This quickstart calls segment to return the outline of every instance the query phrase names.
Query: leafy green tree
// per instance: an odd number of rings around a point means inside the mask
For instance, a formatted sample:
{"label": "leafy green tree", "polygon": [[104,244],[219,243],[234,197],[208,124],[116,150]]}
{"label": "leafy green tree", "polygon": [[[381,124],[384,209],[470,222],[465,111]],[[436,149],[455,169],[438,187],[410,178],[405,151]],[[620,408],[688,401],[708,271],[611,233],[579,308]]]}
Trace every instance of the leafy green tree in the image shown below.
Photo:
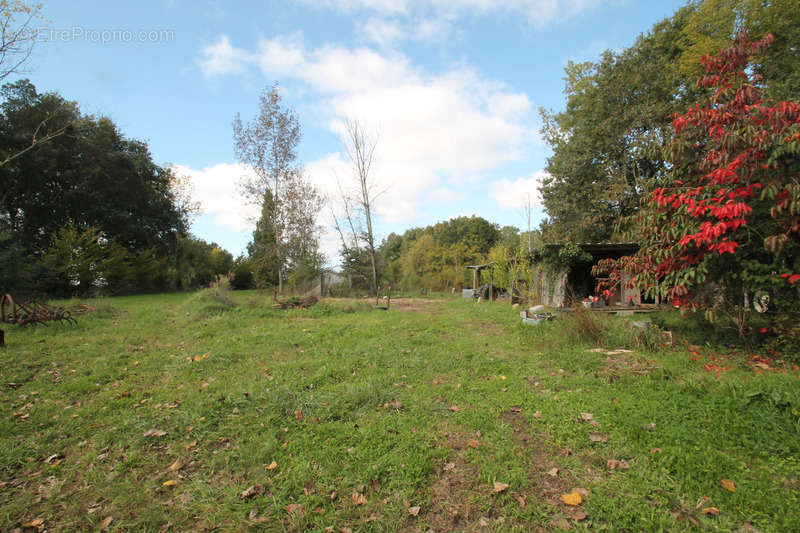
{"label": "leafy green tree", "polygon": [[643,197],[664,179],[669,168],[664,150],[672,137],[671,116],[704,98],[704,93],[694,82],[700,73],[697,56],[716,53],[726,47],[740,27],[750,28],[753,35],[774,34],[775,44],[750,67],[762,77],[759,83],[766,97],[787,98],[800,93],[800,11],[791,0],[704,0],[691,2],[638,38],[633,46],[619,53],[605,52],[598,62],[570,63],[565,70],[567,102],[564,111],[557,113],[542,110],[544,137],[554,150],[545,167],[551,177],[543,184],[542,195],[549,219],[542,225],[547,241],[602,241],[614,238],[616,232],[627,229],[620,225],[639,209]]}
{"label": "leafy green tree", "polygon": [[173,188],[175,177],[170,170],[155,165],[145,143],[125,138],[110,119],[82,116],[76,104],[65,100],[55,93],[38,93],[30,81],[22,80],[3,87],[0,110],[0,150],[14,152],[24,148],[43,120],[51,128],[68,127],[64,134],[0,167],[0,215],[20,238],[40,250],[48,247],[53,234],[70,222],[80,229],[95,228],[130,251],[140,251],[156,247],[162,256],[174,250],[176,234],[186,230],[188,214],[178,205]]}

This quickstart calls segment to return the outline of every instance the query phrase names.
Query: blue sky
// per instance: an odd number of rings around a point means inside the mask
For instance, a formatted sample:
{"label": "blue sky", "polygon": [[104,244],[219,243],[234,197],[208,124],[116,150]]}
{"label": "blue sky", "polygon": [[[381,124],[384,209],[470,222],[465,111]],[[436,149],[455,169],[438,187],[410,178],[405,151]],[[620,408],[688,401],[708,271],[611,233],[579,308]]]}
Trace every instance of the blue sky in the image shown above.
{"label": "blue sky", "polygon": [[[46,2],[42,9],[49,23],[24,72],[41,91],[56,91],[80,104],[84,112],[110,116],[127,136],[147,141],[157,164],[170,164],[191,179],[194,197],[204,209],[191,227],[194,235],[219,244],[236,255],[243,251],[250,237],[252,211],[237,194],[236,184],[246,170],[236,164],[232,146],[231,121],[238,111],[246,121],[256,115],[259,92],[278,80],[285,101],[296,110],[304,134],[297,154],[310,179],[324,192],[334,194],[337,179],[346,186],[351,176],[341,146],[343,120],[358,119],[378,137],[373,177],[387,191],[376,204],[378,237],[461,215],[476,214],[501,225],[525,226],[521,206],[529,192],[534,199],[549,150],[539,137],[539,108],[563,109],[563,69],[568,61],[596,60],[604,49],[624,49],[656,22],[671,15],[685,1],[595,0],[316,0],[249,2],[186,0],[122,2],[74,1]],[[337,246],[328,211],[320,214],[325,252],[334,260]],[[543,216],[542,208],[535,206],[535,225]]]}

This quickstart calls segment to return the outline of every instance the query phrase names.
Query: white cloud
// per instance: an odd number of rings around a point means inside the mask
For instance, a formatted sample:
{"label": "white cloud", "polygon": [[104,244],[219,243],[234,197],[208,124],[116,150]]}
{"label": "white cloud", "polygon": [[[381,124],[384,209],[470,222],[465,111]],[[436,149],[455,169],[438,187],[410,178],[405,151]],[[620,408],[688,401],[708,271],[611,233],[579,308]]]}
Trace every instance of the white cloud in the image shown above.
{"label": "white cloud", "polygon": [[203,47],[202,52],[203,58],[198,62],[205,75],[209,76],[231,74],[240,74],[244,72],[250,61],[249,54],[240,49],[235,48],[231,45],[228,37],[223,35],[217,43]]}
{"label": "white cloud", "polygon": [[[372,175],[379,190],[388,190],[377,204],[377,214],[390,222],[411,222],[433,203],[444,202],[453,195],[443,194],[465,180],[475,179],[509,162],[521,159],[537,140],[537,133],[529,116],[532,105],[525,93],[514,91],[502,82],[486,80],[469,67],[433,74],[414,66],[406,56],[390,52],[381,53],[365,47],[352,49],[334,45],[308,50],[296,36],[261,40],[256,53],[230,48],[228,40],[223,36],[219,43],[203,49],[200,65],[219,65],[218,57],[246,58],[248,64],[260,69],[267,79],[290,78],[305,84],[317,99],[333,133],[344,139],[344,121],[348,118],[358,118],[367,129],[379,135]],[[334,196],[336,176],[344,183],[351,179],[350,169],[342,153],[336,152],[306,164],[307,175],[324,191]],[[210,76],[234,72],[217,67],[203,70]]]}
{"label": "white cloud", "polygon": [[240,164],[221,163],[216,165],[198,170],[182,165],[176,165],[172,167],[177,174],[188,176],[191,184],[191,195],[193,200],[199,202],[202,213],[213,216],[215,224],[227,227],[237,231],[251,231],[254,226],[253,221],[259,214],[259,209],[246,201],[239,193],[238,184],[243,176],[253,173],[250,168]]}
{"label": "white cloud", "polygon": [[542,199],[539,189],[543,180],[550,175],[542,169],[533,173],[529,178],[520,178],[512,182],[507,179],[496,180],[490,183],[490,194],[500,207],[507,209],[524,208],[529,198],[532,206],[538,206],[542,205]]}
{"label": "white cloud", "polygon": [[560,21],[599,7],[605,4],[616,6],[620,4],[622,0],[505,0],[501,3],[494,0],[305,0],[310,4],[319,7],[338,10],[347,13],[352,13],[359,10],[376,13],[385,16],[395,16],[402,15],[412,18],[434,20],[445,20],[457,17],[483,17],[503,14],[522,17],[535,27],[543,27],[555,22]]}
{"label": "white cloud", "polygon": [[407,37],[407,32],[401,24],[393,20],[379,17],[371,17],[359,24],[358,33],[359,37],[367,41],[373,42],[383,48],[388,48]]}

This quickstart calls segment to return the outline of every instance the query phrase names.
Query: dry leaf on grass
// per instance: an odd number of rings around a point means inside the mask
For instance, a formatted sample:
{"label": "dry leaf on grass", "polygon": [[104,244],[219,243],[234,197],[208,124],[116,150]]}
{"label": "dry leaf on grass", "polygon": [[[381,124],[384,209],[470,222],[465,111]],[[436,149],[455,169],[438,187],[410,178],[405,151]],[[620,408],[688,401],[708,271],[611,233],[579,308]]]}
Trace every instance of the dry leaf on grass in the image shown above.
{"label": "dry leaf on grass", "polygon": [[152,428],[144,433],[143,436],[146,437],[161,437],[167,435],[167,432],[159,429]]}
{"label": "dry leaf on grass", "polygon": [[660,453],[661,453],[664,451],[660,448],[655,447],[657,448],[651,448],[650,454],[653,455]]}
{"label": "dry leaf on grass", "polygon": [[580,487],[576,487],[578,488],[572,488],[570,492],[573,492],[578,494],[583,498],[585,499],[589,497],[590,493],[588,489]]}
{"label": "dry leaf on grass", "polygon": [[285,509],[287,513],[292,514],[296,514],[301,517],[305,516],[306,513],[304,508],[301,504],[292,504],[287,505]]}
{"label": "dry leaf on grass", "polygon": [[614,470],[618,468],[620,464],[619,460],[611,459],[607,461],[607,468],[610,470]]}
{"label": "dry leaf on grass", "polygon": [[709,508],[704,508],[702,511],[703,514],[709,514],[715,516],[719,515],[720,513],[719,509],[715,507],[707,507]]}
{"label": "dry leaf on grass", "polygon": [[362,505],[366,503],[367,501],[365,495],[359,492],[355,492],[351,494],[351,498],[352,502],[356,505]]}
{"label": "dry leaf on grass", "polygon": [[263,485],[257,484],[248,488],[238,495],[242,499],[249,499],[254,497],[258,495],[263,490]]}
{"label": "dry leaf on grass", "polygon": [[408,507],[408,513],[412,516],[418,516],[419,513],[421,509],[421,507],[419,506]]}
{"label": "dry leaf on grass", "polygon": [[541,419],[542,415],[541,411],[536,411],[532,416],[537,419]]}
{"label": "dry leaf on grass", "polygon": [[731,492],[736,492],[736,489],[734,481],[727,479],[722,479],[721,482],[722,486],[727,490]]}
{"label": "dry leaf on grass", "polygon": [[22,524],[23,529],[24,528],[34,528],[40,531],[42,530],[44,523],[43,519],[39,518],[37,518]]}
{"label": "dry leaf on grass", "polygon": [[569,514],[570,518],[575,519],[573,520],[580,521],[584,520],[589,516],[584,512],[583,511],[576,509],[572,509],[574,510],[570,510],[568,514]]}
{"label": "dry leaf on grass", "polygon": [[583,421],[589,421],[594,419],[594,415],[591,413],[582,412],[581,414],[580,412],[580,416]]}
{"label": "dry leaf on grass", "polygon": [[164,487],[173,487],[179,484],[177,480],[168,480],[162,483],[163,488]]}
{"label": "dry leaf on grass", "polygon": [[559,469],[554,467],[546,473],[552,477],[557,477],[559,472]]}
{"label": "dry leaf on grass", "polygon": [[605,443],[609,441],[609,436],[601,433],[595,432],[591,432],[593,433],[589,433],[588,438],[593,442]]}
{"label": "dry leaf on grass", "polygon": [[520,413],[522,409],[521,408],[520,406],[511,406],[510,409],[510,411],[516,413]]}
{"label": "dry leaf on grass", "polygon": [[276,469],[278,465],[277,464],[275,461],[273,461],[265,468],[268,470],[272,470]]}
{"label": "dry leaf on grass", "polygon": [[177,471],[181,469],[184,465],[181,459],[177,459],[166,469],[169,471]]}
{"label": "dry leaf on grass", "polygon": [[101,530],[104,530],[108,528],[114,520],[112,516],[108,516],[100,522],[100,526]]}
{"label": "dry leaf on grass", "polygon": [[295,410],[294,413],[295,419],[299,421],[303,420],[303,415],[302,411],[299,410]]}
{"label": "dry leaf on grass", "polygon": [[480,442],[474,439],[469,439],[467,443],[469,447],[474,448],[478,448],[481,444]]}
{"label": "dry leaf on grass", "polygon": [[494,481],[493,485],[493,489],[495,493],[500,493],[505,491],[509,486],[508,484]]}
{"label": "dry leaf on grass", "polygon": [[561,497],[562,502],[568,505],[572,506],[576,506],[580,505],[583,501],[581,495],[576,492],[572,492],[567,494],[562,494]]}

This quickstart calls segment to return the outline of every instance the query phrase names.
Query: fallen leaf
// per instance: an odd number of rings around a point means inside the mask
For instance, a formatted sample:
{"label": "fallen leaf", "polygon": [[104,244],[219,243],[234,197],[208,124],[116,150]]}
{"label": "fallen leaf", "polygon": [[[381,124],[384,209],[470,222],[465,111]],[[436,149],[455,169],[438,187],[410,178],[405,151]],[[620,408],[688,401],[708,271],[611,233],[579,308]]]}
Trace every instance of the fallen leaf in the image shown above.
{"label": "fallen leaf", "polygon": [[505,491],[509,486],[508,484],[494,481],[493,485],[493,489],[495,493],[500,493]]}
{"label": "fallen leaf", "polygon": [[572,492],[568,494],[561,494],[561,501],[567,505],[573,506],[577,506],[582,503],[582,499],[581,495],[576,492]]}
{"label": "fallen leaf", "polygon": [[727,479],[722,479],[721,482],[722,486],[727,490],[731,492],[736,492],[736,489],[734,481]]}
{"label": "fallen leaf", "polygon": [[580,416],[583,421],[588,421],[593,420],[594,416],[592,413],[586,413],[582,412],[581,414],[580,412]]}
{"label": "fallen leaf", "polygon": [[100,526],[101,530],[104,530],[108,528],[113,521],[114,520],[112,516],[108,516],[100,522]]}
{"label": "fallen leaf", "polygon": [[53,454],[47,458],[45,462],[49,464],[53,464],[55,462],[59,460],[61,460],[65,457],[61,454]]}
{"label": "fallen leaf", "polygon": [[646,424],[644,427],[644,429],[650,430],[655,428],[656,426],[656,424],[651,422],[651,423]]}
{"label": "fallen leaf", "polygon": [[453,412],[457,412],[461,409],[456,405],[453,405],[448,408],[448,409]]}
{"label": "fallen leaf", "polygon": [[419,506],[408,507],[408,513],[412,516],[418,516],[419,513],[421,509],[421,507]]}
{"label": "fallen leaf", "polygon": [[606,435],[601,433],[593,432],[588,434],[588,438],[593,442],[597,442],[604,443],[608,442],[609,438],[610,437]]}
{"label": "fallen leaf", "polygon": [[707,507],[709,508],[704,508],[702,511],[703,514],[709,514],[714,516],[718,516],[720,513],[719,509],[715,507]]}
{"label": "fallen leaf", "polygon": [[378,493],[380,489],[380,485],[376,479],[372,479],[370,483],[371,488],[373,491],[374,492]]}
{"label": "fallen leaf", "polygon": [[146,437],[161,437],[167,435],[167,432],[159,429],[152,428],[144,433],[143,436]]}
{"label": "fallen leaf", "polygon": [[663,451],[663,450],[659,448],[652,448],[650,452],[651,456],[652,455],[664,452]]}
{"label": "fallen leaf", "polygon": [[362,493],[358,492],[355,492],[351,494],[351,498],[352,502],[356,505],[362,505],[366,503],[367,501],[366,497]]}
{"label": "fallen leaf", "polygon": [[249,499],[254,497],[260,493],[263,489],[263,485],[259,484],[250,487],[243,491],[239,496],[242,499]]}
{"label": "fallen leaf", "polygon": [[626,470],[630,468],[630,466],[628,462],[624,460],[621,460],[619,463],[619,469],[622,470]]}
{"label": "fallen leaf", "polygon": [[619,460],[611,459],[607,461],[607,468],[610,470],[614,470],[618,468],[620,464]]}
{"label": "fallen leaf", "polygon": [[320,515],[325,513],[325,509],[323,507],[319,506],[312,511],[314,514],[318,514]]}
{"label": "fallen leaf", "polygon": [[469,447],[473,448],[477,448],[481,445],[480,442],[474,439],[469,439],[467,443]]}
{"label": "fallen leaf", "polygon": [[511,412],[517,413],[521,412],[521,407],[519,406],[511,406],[510,409]]}
{"label": "fallen leaf", "polygon": [[287,513],[292,514],[296,513],[299,517],[305,516],[305,510],[303,506],[299,504],[293,504],[295,503],[287,505],[285,509]]}
{"label": "fallen leaf", "polygon": [[166,469],[169,471],[177,471],[181,469],[184,465],[181,459],[177,459]]}
{"label": "fallen leaf", "polygon": [[574,520],[579,521],[585,520],[588,516],[586,513],[580,510],[576,509],[569,511],[569,516],[574,519]]}
{"label": "fallen leaf", "polygon": [[589,497],[590,492],[587,488],[572,488],[570,492],[576,493],[580,495],[581,497],[585,499]]}
{"label": "fallen leaf", "polygon": [[403,404],[398,401],[393,399],[390,403],[390,406],[397,410],[402,410],[403,408]]}
{"label": "fallen leaf", "polygon": [[554,467],[546,473],[552,477],[557,477],[559,472],[559,469]]}
{"label": "fallen leaf", "polygon": [[23,524],[22,525],[23,528],[34,528],[38,530],[41,530],[44,523],[43,519],[39,518],[37,518]]}
{"label": "fallen leaf", "polygon": [[196,446],[197,445],[197,441],[192,441],[192,442],[186,445],[184,445],[184,448],[188,450]]}
{"label": "fallen leaf", "polygon": [[178,485],[178,481],[176,480],[168,480],[164,482],[163,481],[162,486],[167,487],[172,487]]}
{"label": "fallen leaf", "polygon": [[526,502],[527,496],[523,496],[519,495],[521,496],[517,496],[517,500],[520,506],[520,508],[525,508],[526,506]]}
{"label": "fallen leaf", "polygon": [[259,515],[259,511],[258,507],[253,507],[250,511],[248,515],[248,519],[252,521],[256,521],[258,519]]}
{"label": "fallen leaf", "polygon": [[443,465],[442,470],[445,471],[449,471],[455,469],[456,465],[454,464],[456,463],[450,462]]}
{"label": "fallen leaf", "polygon": [[542,415],[541,411],[535,411],[532,416],[537,419],[539,419],[543,416]]}
{"label": "fallen leaf", "polygon": [[298,410],[296,410],[295,409],[294,414],[295,417],[297,421],[303,420],[303,415],[302,411]]}
{"label": "fallen leaf", "polygon": [[276,469],[278,465],[277,464],[275,461],[273,461],[265,468],[268,470],[272,470]]}
{"label": "fallen leaf", "polygon": [[367,518],[366,518],[364,522],[367,523],[373,522],[377,520],[377,515],[373,513]]}

